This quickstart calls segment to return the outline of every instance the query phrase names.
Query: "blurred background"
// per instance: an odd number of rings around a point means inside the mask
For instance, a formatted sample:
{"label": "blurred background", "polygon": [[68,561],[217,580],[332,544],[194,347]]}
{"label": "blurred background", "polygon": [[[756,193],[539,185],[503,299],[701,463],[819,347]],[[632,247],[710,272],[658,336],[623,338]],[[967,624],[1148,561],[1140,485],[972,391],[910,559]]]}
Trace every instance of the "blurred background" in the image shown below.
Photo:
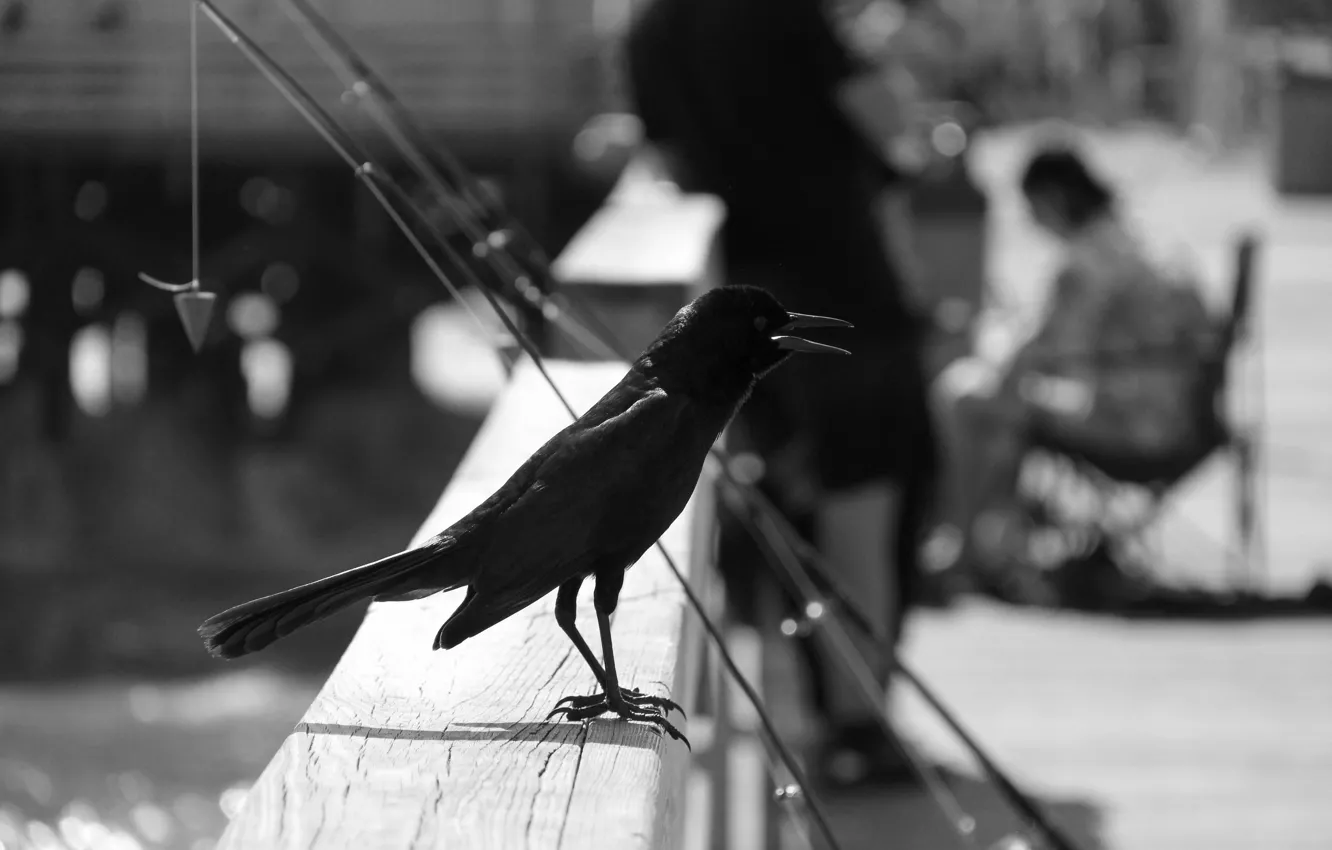
{"label": "blurred background", "polygon": [[[140,271],[174,282],[191,278],[189,4],[180,0],[0,0],[0,841],[0,848],[172,848],[205,850],[327,675],[358,622],[353,614],[281,643],[257,661],[221,664],[208,658],[193,633],[201,619],[227,605],[401,549],[434,503],[505,378],[489,340],[443,292],[376,204],[280,94],[205,20],[199,30],[202,285],[220,296],[208,342],[193,355],[169,298],[138,281]],[[1131,194],[1173,180],[1243,188],[1159,218],[1183,230],[1222,207],[1239,219],[1270,200],[1332,194],[1332,3],[1309,0],[932,0],[932,18],[883,57],[884,73],[915,93],[914,133],[933,163],[908,203],[927,297],[960,316],[940,343],[944,361],[973,343],[966,320],[991,290],[1039,276],[1040,248],[1014,247],[1011,179],[1025,134],[1054,120],[1080,129]],[[631,0],[327,0],[317,4],[389,82],[410,111],[506,204],[553,257],[606,198],[637,143],[618,73],[618,39],[632,12]],[[218,4],[353,129],[371,126],[275,1]],[[1307,422],[1282,437],[1316,487],[1300,522],[1332,507],[1325,432]],[[1327,549],[1273,554],[1275,580],[1298,587]],[[1309,218],[1311,232],[1332,233],[1332,207]],[[1212,263],[1219,281],[1230,256],[1221,251]]]}

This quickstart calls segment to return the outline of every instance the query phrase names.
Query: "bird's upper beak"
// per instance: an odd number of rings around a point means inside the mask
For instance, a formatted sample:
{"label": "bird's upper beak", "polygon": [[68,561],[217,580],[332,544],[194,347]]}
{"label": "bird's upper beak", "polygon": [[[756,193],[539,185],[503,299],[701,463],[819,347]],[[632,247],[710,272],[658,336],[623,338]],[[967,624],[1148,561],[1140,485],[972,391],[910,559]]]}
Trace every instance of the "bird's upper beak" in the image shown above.
{"label": "bird's upper beak", "polygon": [[836,318],[789,312],[789,321],[777,329],[779,333],[771,338],[781,349],[797,352],[850,354],[850,352],[837,347],[781,333],[790,330],[837,327],[850,329],[854,326],[849,322]]}

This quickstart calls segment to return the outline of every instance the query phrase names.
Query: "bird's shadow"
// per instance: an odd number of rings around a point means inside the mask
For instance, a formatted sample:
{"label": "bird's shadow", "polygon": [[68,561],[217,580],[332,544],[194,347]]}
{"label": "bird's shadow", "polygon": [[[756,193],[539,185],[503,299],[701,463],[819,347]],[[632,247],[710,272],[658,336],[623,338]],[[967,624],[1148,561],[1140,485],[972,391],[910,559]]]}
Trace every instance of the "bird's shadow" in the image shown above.
{"label": "bird's shadow", "polygon": [[661,737],[654,727],[640,722],[626,722],[614,717],[592,719],[587,723],[550,721],[503,723],[450,722],[442,729],[400,729],[348,724],[301,722],[294,728],[297,733],[316,735],[329,735],[398,741],[534,743],[547,742],[578,745],[593,740],[646,749],[656,749]]}

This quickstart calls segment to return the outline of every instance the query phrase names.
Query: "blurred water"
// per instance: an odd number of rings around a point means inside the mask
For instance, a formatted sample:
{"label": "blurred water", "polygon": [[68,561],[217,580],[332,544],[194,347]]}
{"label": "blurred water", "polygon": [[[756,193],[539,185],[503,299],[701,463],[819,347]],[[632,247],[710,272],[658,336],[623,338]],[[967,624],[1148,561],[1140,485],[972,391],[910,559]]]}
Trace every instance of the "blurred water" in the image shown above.
{"label": "blurred water", "polygon": [[83,682],[69,685],[0,686],[0,850],[209,850],[242,803],[246,791],[312,699],[319,683],[315,679],[256,669],[175,683],[136,681]]}
{"label": "blurred water", "polygon": [[[256,543],[269,560],[213,571],[210,564],[176,558],[156,573],[138,556],[117,560],[104,548],[86,571],[59,564],[59,573],[0,569],[6,601],[0,623],[13,645],[0,668],[0,850],[209,850],[249,789],[309,704],[348,635],[330,625],[304,644],[296,637],[263,658],[283,670],[213,663],[202,651],[192,628],[206,614],[272,589],[273,582],[295,583],[333,562],[369,560],[380,554],[386,521],[404,538],[442,486],[475,425],[453,426],[484,414],[505,379],[501,365],[462,306],[450,304],[428,310],[414,329],[413,370],[428,401],[450,413],[448,421],[414,410],[437,457],[412,476],[378,476],[398,499],[420,483],[427,501],[409,509],[366,494],[364,478],[351,488],[312,475],[327,472],[327,459],[309,459],[305,477],[260,474],[269,467],[245,467],[260,478],[246,496],[252,511],[279,532]],[[336,453],[382,458],[367,448],[403,439],[376,440],[371,422],[355,421],[355,412],[392,409],[398,426],[409,416],[377,399],[323,418],[346,429]],[[96,349],[76,358],[81,402],[107,403],[113,363],[104,326]],[[284,496],[304,509],[330,511],[340,494],[345,503],[335,525],[355,525],[344,535],[298,522],[279,504]],[[122,507],[131,495],[117,487],[114,498]],[[155,521],[188,536],[173,520]],[[290,572],[285,578],[271,575],[271,568]]]}

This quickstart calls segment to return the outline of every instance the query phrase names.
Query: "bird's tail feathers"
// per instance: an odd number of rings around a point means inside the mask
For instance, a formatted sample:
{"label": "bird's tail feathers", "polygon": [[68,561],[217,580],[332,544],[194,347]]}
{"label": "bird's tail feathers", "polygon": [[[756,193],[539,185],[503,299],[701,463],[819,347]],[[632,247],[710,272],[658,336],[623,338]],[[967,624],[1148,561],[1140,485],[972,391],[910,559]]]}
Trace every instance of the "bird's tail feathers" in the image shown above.
{"label": "bird's tail feathers", "polygon": [[[437,547],[423,547],[405,551],[334,575],[233,607],[208,619],[197,629],[211,655],[223,658],[236,658],[261,649],[303,627],[331,615],[364,599],[381,594],[390,594],[407,574],[444,556]],[[459,586],[467,580],[464,575],[452,586]]]}

